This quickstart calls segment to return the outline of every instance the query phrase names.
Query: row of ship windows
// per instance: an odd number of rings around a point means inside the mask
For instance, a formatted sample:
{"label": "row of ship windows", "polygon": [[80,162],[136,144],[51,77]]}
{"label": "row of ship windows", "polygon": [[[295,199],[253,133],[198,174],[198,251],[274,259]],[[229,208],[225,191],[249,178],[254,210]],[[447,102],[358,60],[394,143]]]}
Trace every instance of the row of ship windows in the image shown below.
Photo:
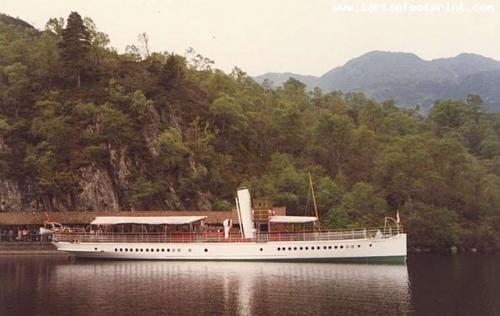
{"label": "row of ship windows", "polygon": [[[278,252],[279,251],[292,250],[310,250],[308,249],[315,250],[321,250],[321,246],[313,246],[309,247],[305,246],[307,247],[277,247]],[[331,246],[323,246],[323,248],[324,250],[329,249],[338,249],[338,248],[342,249],[347,248],[345,249],[351,248],[355,248],[355,246],[353,245],[349,245],[343,246],[345,245],[336,246],[338,245],[333,246],[329,245]],[[360,248],[362,246],[358,244],[356,248]],[[372,247],[372,244],[369,244],[369,247]]]}
{"label": "row of ship windows", "polygon": [[[149,249],[149,248],[144,249],[142,248],[115,248],[114,251],[117,252],[156,252],[181,252],[181,250],[180,248],[176,249],[172,249],[168,248],[167,249],[161,248],[154,249],[154,248]],[[191,252],[191,249],[188,249],[188,252]],[[97,248],[94,249],[97,250]]]}
{"label": "row of ship windows", "polygon": [[[115,248],[114,251],[117,252],[155,252],[173,252],[178,251],[176,252],[181,252],[181,248],[176,249],[172,249],[168,248],[167,249],[161,248],[145,248],[147,249],[139,248]],[[277,251],[296,250],[310,250],[308,249],[315,250],[321,250],[321,246],[313,246],[309,247],[307,246],[305,247],[277,247]],[[336,249],[340,248],[341,249],[355,248],[355,245],[345,245],[347,246],[342,245],[338,246],[336,245],[334,246],[323,246],[323,250],[330,249]],[[204,248],[204,252],[208,252],[208,248]],[[357,248],[362,247],[358,243]],[[192,251],[191,249],[188,249],[188,253]],[[372,244],[369,244],[369,247],[372,247]],[[263,251],[263,248],[260,248],[260,251]],[[95,248],[96,252],[99,249]]]}

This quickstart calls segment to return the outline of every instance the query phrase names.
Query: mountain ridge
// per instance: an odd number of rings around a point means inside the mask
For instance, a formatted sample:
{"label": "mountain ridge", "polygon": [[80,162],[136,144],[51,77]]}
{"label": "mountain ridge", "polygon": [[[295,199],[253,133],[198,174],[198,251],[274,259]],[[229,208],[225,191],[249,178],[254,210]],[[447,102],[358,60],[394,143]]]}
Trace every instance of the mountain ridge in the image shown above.
{"label": "mountain ridge", "polygon": [[392,98],[399,106],[413,106],[418,104],[427,110],[436,100],[451,98],[463,99],[469,94],[479,94],[492,111],[500,111],[500,93],[493,88],[500,85],[500,61],[474,53],[461,53],[456,56],[429,60],[425,60],[413,53],[401,52],[372,51],[347,61],[344,65],[332,69],[319,76],[309,76],[291,73],[266,73],[253,78],[261,84],[266,79],[272,82],[273,87],[279,86],[291,77],[304,82],[309,90],[319,86],[325,93],[337,90],[344,92],[359,91],[374,99],[381,101]]}

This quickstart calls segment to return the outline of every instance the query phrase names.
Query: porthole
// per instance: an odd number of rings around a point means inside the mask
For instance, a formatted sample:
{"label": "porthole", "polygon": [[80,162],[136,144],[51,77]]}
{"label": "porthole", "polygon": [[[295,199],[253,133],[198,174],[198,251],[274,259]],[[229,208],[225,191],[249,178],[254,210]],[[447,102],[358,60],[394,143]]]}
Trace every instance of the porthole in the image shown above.
{"label": "porthole", "polygon": [[124,249],[120,248],[120,252],[124,251],[122,250]]}
{"label": "porthole", "polygon": [[140,252],[143,252],[143,249],[141,247]]}
{"label": "porthole", "polygon": [[313,246],[312,245],[311,250],[314,250],[316,248]]}
{"label": "porthole", "polygon": [[328,249],[332,249],[332,246],[328,246]]}
{"label": "porthole", "polygon": [[263,251],[263,248],[260,248],[260,251]]}
{"label": "porthole", "polygon": [[167,252],[170,252],[170,249],[168,247]]}
{"label": "porthole", "polygon": [[318,245],[317,250],[321,250],[321,247],[319,246]]}
{"label": "porthole", "polygon": [[288,247],[288,250],[292,250],[292,248],[290,247]]}
{"label": "porthole", "polygon": [[279,251],[282,249],[279,247],[276,249]]}
{"label": "porthole", "polygon": [[341,244],[340,249],[343,249],[343,245],[342,246]]}
{"label": "porthole", "polygon": [[303,247],[300,247],[300,250],[303,250]]}
{"label": "porthole", "polygon": [[154,252],[154,249],[151,249],[151,252]]}
{"label": "porthole", "polygon": [[125,252],[128,252],[128,248],[125,248]]}
{"label": "porthole", "polygon": [[206,248],[203,250],[206,252],[208,252],[208,249]]}
{"label": "porthole", "polygon": [[297,247],[294,247],[294,250],[297,250]]}
{"label": "porthole", "polygon": [[117,248],[114,249],[116,253],[118,250]]}
{"label": "porthole", "polygon": [[327,249],[327,246],[324,246],[323,249]]}
{"label": "porthole", "polygon": [[146,252],[149,252],[149,250],[150,249],[146,248]]}
{"label": "porthole", "polygon": [[193,249],[188,249],[188,252],[191,252],[192,250]]}
{"label": "porthole", "polygon": [[97,248],[93,248],[95,249],[96,252],[97,250]]}
{"label": "porthole", "polygon": [[172,252],[175,252],[175,249],[172,249]]}
{"label": "porthole", "polygon": [[163,248],[162,247],[161,252],[164,252],[166,250]]}
{"label": "porthole", "polygon": [[179,252],[182,250],[179,248],[176,250]]}
{"label": "porthole", "polygon": [[139,249],[137,248],[134,250],[137,252],[139,252]]}
{"label": "porthole", "polygon": [[334,246],[335,249],[338,249],[338,246]]}
{"label": "porthole", "polygon": [[372,247],[372,244],[369,244],[369,247]]}
{"label": "porthole", "polygon": [[359,248],[362,246],[358,245],[356,246]]}

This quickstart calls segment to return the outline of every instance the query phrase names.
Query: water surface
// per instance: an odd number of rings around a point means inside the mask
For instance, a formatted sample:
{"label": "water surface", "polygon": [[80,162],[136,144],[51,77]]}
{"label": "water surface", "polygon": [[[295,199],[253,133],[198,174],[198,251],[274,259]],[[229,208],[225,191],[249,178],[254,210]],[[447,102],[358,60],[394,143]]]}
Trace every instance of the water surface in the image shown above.
{"label": "water surface", "polygon": [[218,314],[235,315],[345,315],[371,314],[390,315],[421,314],[426,315],[500,315],[500,255],[475,254],[454,256],[422,255],[410,257],[407,265],[337,264],[333,263],[175,262],[140,261],[69,261],[64,258],[55,258],[40,256],[0,256],[0,315],[128,315],[197,315],[214,315]]}

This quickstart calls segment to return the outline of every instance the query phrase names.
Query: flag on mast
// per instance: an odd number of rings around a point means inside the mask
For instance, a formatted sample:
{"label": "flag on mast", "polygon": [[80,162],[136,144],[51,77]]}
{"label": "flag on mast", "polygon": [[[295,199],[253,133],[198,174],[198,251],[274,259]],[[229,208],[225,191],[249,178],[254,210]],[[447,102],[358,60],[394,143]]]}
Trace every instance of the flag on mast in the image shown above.
{"label": "flag on mast", "polygon": [[397,224],[401,223],[400,222],[399,210],[397,210],[396,221]]}

